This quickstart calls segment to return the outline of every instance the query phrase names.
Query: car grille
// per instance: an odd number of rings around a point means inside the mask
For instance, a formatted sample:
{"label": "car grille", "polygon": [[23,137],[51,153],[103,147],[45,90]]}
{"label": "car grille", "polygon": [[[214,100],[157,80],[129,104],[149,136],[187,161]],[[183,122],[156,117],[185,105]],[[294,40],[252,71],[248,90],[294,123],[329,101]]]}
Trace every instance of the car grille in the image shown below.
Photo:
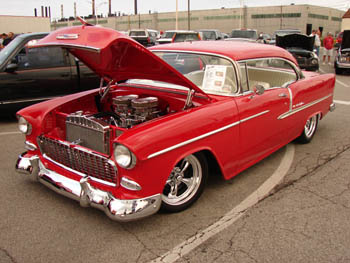
{"label": "car grille", "polygon": [[63,165],[76,171],[92,177],[115,184],[117,183],[117,172],[115,164],[108,158],[93,152],[88,151],[74,145],[54,139],[49,138],[44,136],[38,136],[38,142],[41,152],[46,155],[51,159],[58,163]]}

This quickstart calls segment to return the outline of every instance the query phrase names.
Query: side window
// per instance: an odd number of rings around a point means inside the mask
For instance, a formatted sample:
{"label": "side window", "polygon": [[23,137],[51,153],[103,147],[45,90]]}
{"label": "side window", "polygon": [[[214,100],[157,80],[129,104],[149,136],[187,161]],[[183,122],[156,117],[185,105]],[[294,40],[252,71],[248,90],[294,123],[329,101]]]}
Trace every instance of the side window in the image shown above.
{"label": "side window", "polygon": [[34,69],[47,68],[67,66],[68,64],[65,57],[62,49],[57,47],[40,47],[38,48],[26,48],[24,52],[20,52],[17,57],[18,61],[18,70]]}
{"label": "side window", "polygon": [[289,83],[296,81],[297,77],[296,73],[291,65],[286,61],[282,59],[274,58],[263,59],[251,60],[243,62],[240,62],[241,71],[242,87],[243,91],[253,90],[256,85],[260,85],[267,89],[275,87],[282,87]]}

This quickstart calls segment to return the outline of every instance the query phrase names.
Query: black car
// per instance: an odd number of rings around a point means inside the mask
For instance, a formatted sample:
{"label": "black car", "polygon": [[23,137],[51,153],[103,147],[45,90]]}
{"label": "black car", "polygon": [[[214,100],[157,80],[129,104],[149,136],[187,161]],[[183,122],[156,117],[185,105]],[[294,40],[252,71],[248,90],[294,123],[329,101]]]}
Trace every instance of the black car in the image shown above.
{"label": "black car", "polygon": [[315,71],[319,70],[319,61],[318,57],[314,51],[313,52],[315,37],[313,36],[308,36],[301,34],[289,34],[284,36],[280,35],[276,35],[276,46],[282,47],[290,52],[296,59],[300,67],[301,68],[306,70]]}
{"label": "black car", "polygon": [[23,34],[19,35],[6,46],[0,53],[0,108],[3,109],[17,110],[28,105],[55,97],[73,93],[99,87],[99,78],[86,66],[76,59],[65,50],[58,47],[47,47],[31,48],[31,45],[49,33],[31,33],[29,34]]}
{"label": "black car", "polygon": [[350,70],[350,30],[345,30],[343,33],[342,41],[339,48],[336,56],[335,59],[334,65],[336,74],[340,74],[344,71],[346,70]]}

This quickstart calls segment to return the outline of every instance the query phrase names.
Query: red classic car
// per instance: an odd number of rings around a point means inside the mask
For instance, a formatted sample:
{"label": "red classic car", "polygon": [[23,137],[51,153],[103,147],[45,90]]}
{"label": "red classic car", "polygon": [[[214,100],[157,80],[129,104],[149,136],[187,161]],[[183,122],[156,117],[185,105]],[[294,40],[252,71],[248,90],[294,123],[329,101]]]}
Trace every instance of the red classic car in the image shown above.
{"label": "red classic car", "polygon": [[292,55],[285,50],[274,46],[252,43],[209,41],[199,41],[155,46],[148,50],[127,36],[110,29],[84,25],[57,30],[38,42],[36,46],[58,46],[66,49],[96,72],[107,85],[98,89],[66,96],[28,107],[18,112],[19,128],[26,136],[25,144],[27,151],[19,156],[16,166],[18,172],[27,174],[57,192],[80,202],[81,206],[91,206],[102,210],[111,218],[118,221],[128,221],[148,216],[162,209],[173,212],[184,210],[196,201],[203,191],[209,171],[218,170],[225,179],[229,179],[256,163],[296,138],[305,143],[310,141],[315,133],[318,121],[335,108],[333,97],[335,74],[320,74],[301,71]]}

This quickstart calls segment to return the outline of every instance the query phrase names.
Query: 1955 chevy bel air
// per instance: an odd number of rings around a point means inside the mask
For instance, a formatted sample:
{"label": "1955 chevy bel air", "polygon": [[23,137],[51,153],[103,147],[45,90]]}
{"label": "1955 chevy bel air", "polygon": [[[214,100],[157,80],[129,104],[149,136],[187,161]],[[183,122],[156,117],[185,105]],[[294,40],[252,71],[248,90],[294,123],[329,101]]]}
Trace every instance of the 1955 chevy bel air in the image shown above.
{"label": "1955 chevy bel air", "polygon": [[80,202],[81,206],[91,206],[102,210],[111,218],[118,221],[130,221],[154,214],[160,209],[176,212],[186,209],[197,200],[203,191],[209,171],[216,169],[226,180],[231,178],[295,139],[305,143],[310,142],[316,131],[319,120],[335,108],[333,97],[335,74],[321,74],[301,71],[294,57],[285,50],[274,46],[252,43],[209,41],[199,41],[157,46],[147,49],[128,37],[114,30],[86,25],[57,30],[38,42],[35,46],[55,46],[65,48],[99,75],[102,79],[100,88],[55,99],[25,108],[17,113],[20,131],[26,135],[25,146],[27,151],[19,156],[16,166],[18,172],[27,174],[57,192]]}

